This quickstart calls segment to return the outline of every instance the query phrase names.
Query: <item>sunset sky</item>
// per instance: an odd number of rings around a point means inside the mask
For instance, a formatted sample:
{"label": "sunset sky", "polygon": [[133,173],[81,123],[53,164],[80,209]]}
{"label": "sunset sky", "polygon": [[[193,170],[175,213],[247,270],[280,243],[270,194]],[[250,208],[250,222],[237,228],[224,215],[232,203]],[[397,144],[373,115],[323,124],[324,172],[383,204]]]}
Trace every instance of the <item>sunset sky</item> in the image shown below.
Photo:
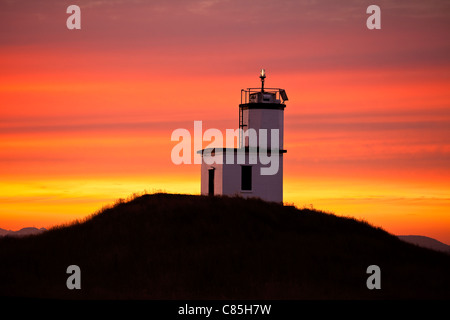
{"label": "sunset sky", "polygon": [[[32,226],[45,228],[83,218],[118,199],[143,191],[200,194],[200,165],[173,165],[170,155],[176,143],[171,141],[171,132],[179,127],[193,130],[194,120],[203,120],[203,128],[234,129],[238,127],[238,109],[241,88],[259,86],[259,69],[266,68],[266,86],[284,88],[289,96],[285,116],[284,201],[300,207],[307,206],[365,220],[392,233],[425,235],[450,244],[450,2],[446,0],[370,1],[206,0],[198,1],[176,0],[116,0],[66,1],[56,0],[28,1],[0,0],[0,228],[14,230]],[[81,30],[68,30],[66,9],[71,3],[81,7]],[[381,30],[368,30],[366,8],[375,3],[381,8]]]}

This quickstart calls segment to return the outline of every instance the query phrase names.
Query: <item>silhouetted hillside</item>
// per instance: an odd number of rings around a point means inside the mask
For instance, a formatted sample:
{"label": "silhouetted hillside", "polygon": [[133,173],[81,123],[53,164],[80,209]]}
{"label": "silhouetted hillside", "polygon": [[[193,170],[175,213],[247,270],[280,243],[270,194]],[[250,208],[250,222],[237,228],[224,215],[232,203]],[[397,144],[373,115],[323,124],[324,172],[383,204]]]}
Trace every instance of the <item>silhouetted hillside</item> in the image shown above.
{"label": "silhouetted hillside", "polygon": [[[82,222],[50,230],[39,235],[22,238],[0,238],[0,296],[22,296],[64,298],[205,299],[332,299],[450,298],[450,256],[408,244],[380,229],[358,221],[308,209],[302,209],[251,199],[162,194],[140,196],[128,202],[120,202]],[[68,290],[66,268],[73,264],[81,267],[81,290]],[[369,290],[366,286],[368,265],[378,265],[381,269],[381,290]]]}

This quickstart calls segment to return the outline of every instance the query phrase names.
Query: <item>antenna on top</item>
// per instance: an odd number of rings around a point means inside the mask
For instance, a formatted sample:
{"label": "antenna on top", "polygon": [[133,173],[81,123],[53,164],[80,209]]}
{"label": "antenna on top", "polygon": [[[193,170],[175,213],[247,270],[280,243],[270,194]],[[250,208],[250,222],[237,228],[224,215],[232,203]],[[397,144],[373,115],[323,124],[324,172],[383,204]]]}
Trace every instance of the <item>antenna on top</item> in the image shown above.
{"label": "antenna on top", "polygon": [[264,92],[264,80],[266,77],[265,73],[265,69],[261,69],[260,75],[261,83],[261,92]]}

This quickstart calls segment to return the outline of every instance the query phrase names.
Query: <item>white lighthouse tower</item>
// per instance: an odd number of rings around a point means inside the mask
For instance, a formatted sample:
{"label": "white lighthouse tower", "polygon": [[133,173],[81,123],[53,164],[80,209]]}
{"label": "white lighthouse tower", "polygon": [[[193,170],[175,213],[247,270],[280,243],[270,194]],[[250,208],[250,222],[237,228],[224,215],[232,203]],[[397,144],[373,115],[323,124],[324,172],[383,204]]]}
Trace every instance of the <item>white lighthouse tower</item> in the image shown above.
{"label": "white lighthouse tower", "polygon": [[202,156],[201,173],[201,195],[239,195],[245,197],[258,197],[266,201],[283,202],[283,155],[287,151],[283,149],[284,129],[284,115],[285,103],[288,99],[284,89],[276,88],[265,88],[264,83],[266,75],[263,68],[260,75],[261,83],[261,88],[249,88],[241,90],[241,102],[239,106],[239,129],[235,131],[238,136],[239,144],[238,148],[209,148],[198,151]]}

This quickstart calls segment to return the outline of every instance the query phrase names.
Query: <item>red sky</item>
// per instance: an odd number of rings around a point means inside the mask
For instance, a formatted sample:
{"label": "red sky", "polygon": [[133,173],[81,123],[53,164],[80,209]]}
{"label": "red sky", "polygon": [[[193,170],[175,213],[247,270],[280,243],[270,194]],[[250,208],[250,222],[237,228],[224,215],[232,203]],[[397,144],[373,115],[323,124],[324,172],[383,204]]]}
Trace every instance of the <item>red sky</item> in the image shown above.
{"label": "red sky", "polygon": [[[300,207],[311,204],[316,208],[366,220],[395,234],[416,234],[429,236],[450,244],[450,41],[450,3],[446,1],[244,1],[240,0],[216,1],[112,1],[0,1],[0,228],[13,229],[30,226],[47,227],[85,217],[106,205],[137,192],[160,190],[198,194],[200,190],[200,167],[196,165],[173,165],[169,154],[175,143],[170,140],[171,132],[178,128],[193,129],[193,120],[203,120],[203,128],[237,128],[240,89],[259,85],[258,72],[263,67],[267,72],[267,86],[285,88],[289,97],[285,114],[285,201]],[[75,3],[81,7],[81,30],[68,30],[66,7]],[[381,30],[368,30],[366,9],[371,3],[381,7]]]}

